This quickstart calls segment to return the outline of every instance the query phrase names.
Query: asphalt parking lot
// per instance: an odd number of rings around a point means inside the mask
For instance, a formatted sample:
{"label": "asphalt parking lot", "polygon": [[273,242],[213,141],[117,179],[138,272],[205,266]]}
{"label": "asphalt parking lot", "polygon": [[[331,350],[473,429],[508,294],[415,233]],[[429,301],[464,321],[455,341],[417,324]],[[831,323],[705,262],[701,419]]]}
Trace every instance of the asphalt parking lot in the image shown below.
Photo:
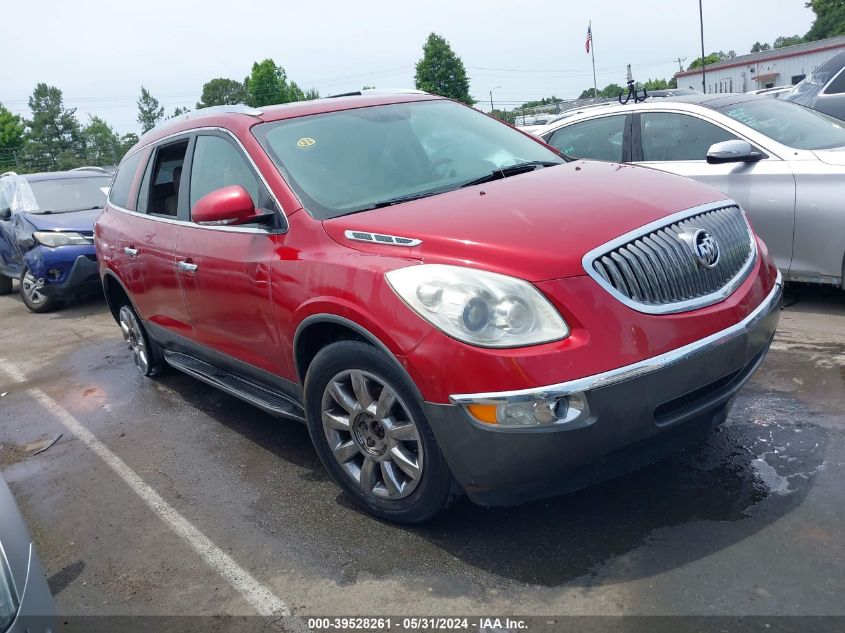
{"label": "asphalt parking lot", "polygon": [[[263,610],[300,615],[452,614],[845,615],[845,292],[800,287],[789,289],[779,334],[762,368],[740,396],[726,425],[702,444],[629,476],[574,494],[511,509],[486,509],[464,502],[427,526],[408,528],[380,522],[352,508],[321,468],[303,425],[275,419],[174,370],[152,380],[140,377],[130,362],[118,329],[99,297],[48,315],[30,315],[16,294],[0,300],[0,465],[29,525],[61,611],[67,615],[252,614]],[[62,437],[45,452],[32,454],[61,433]]]}

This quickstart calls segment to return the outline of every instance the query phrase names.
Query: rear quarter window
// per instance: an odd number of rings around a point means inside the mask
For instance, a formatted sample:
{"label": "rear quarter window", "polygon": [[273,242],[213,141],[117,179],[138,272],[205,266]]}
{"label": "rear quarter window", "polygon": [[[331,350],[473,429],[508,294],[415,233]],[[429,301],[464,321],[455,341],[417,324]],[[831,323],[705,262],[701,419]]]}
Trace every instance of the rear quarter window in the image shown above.
{"label": "rear quarter window", "polygon": [[109,195],[109,200],[113,205],[125,208],[130,208],[129,204],[129,195],[135,176],[144,153],[143,151],[137,151],[122,162],[117,171]]}

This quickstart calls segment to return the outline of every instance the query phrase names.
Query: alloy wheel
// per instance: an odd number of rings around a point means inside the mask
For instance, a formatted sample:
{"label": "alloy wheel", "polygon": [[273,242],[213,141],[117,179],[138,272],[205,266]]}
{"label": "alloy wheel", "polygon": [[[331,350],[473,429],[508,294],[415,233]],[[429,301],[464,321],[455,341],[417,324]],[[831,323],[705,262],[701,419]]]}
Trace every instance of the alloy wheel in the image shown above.
{"label": "alloy wheel", "polygon": [[48,297],[40,292],[41,285],[39,284],[38,280],[30,270],[27,270],[21,281],[22,290],[29,303],[36,307],[39,306],[47,301]]}
{"label": "alloy wheel", "polygon": [[423,447],[417,427],[410,412],[393,388],[380,378],[366,371],[353,369],[338,373],[330,380],[324,390],[321,411],[323,429],[333,456],[344,472],[363,493],[383,499],[395,500],[405,498],[414,491],[419,483],[423,472]]}
{"label": "alloy wheel", "polygon": [[124,305],[119,312],[119,324],[125,340],[127,343],[134,363],[143,376],[149,373],[150,366],[149,355],[141,327],[134,313],[130,307]]}

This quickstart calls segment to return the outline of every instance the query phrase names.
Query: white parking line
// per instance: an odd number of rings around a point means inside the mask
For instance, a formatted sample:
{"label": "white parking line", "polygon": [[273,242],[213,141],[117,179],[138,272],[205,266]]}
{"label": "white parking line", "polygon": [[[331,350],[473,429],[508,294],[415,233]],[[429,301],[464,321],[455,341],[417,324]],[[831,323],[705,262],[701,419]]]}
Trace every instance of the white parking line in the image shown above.
{"label": "white parking line", "polygon": [[[257,580],[172,507],[166,501],[123,461],[62,406],[39,388],[31,388],[26,391],[62,424],[108,465],[170,528],[193,548],[207,564],[221,576],[256,609],[260,615],[290,616],[290,611],[284,602]],[[13,380],[19,383],[27,383],[27,378],[16,366],[5,359],[0,358],[0,368]]]}

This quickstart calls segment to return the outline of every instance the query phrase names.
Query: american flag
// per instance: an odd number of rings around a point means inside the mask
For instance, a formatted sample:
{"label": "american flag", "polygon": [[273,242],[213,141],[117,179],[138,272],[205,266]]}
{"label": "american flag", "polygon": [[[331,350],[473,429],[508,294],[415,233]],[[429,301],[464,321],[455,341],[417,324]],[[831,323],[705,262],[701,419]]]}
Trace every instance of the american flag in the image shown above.
{"label": "american flag", "polygon": [[591,48],[592,40],[592,36],[591,25],[589,25],[587,34],[585,48],[586,46],[586,52],[589,53]]}

